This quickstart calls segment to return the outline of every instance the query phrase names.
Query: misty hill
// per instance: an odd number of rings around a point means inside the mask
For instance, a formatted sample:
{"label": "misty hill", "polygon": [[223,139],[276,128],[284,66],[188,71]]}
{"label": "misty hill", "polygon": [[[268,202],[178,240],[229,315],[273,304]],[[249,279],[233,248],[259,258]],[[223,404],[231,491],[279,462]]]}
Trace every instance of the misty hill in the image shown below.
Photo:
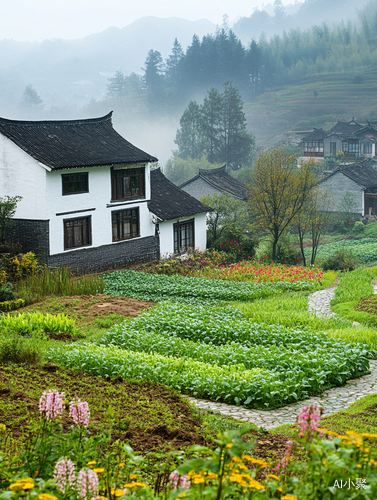
{"label": "misty hill", "polygon": [[241,17],[233,26],[233,30],[243,43],[247,44],[253,39],[258,40],[263,33],[268,37],[276,34],[280,34],[291,29],[305,29],[315,25],[320,25],[325,22],[329,24],[350,20],[356,20],[358,11],[370,1],[368,0],[325,0],[306,0],[301,3],[291,4],[284,7],[285,15],[275,15],[273,5],[270,3],[265,6],[263,10],[255,10],[253,14],[249,17]]}
{"label": "misty hill", "polygon": [[6,39],[0,41],[0,83],[2,91],[0,97],[0,116],[15,116],[17,106],[26,85],[32,83],[47,106],[76,106],[85,104],[92,98],[102,98],[109,79],[118,69],[128,75],[132,72],[142,73],[141,68],[150,49],[158,50],[165,59],[170,53],[176,36],[183,47],[190,45],[194,33],[201,37],[216,30],[215,25],[206,19],[191,21],[174,17],[165,19],[149,16],[140,19],[121,29],[112,27],[100,33],[90,35],[82,39],[74,40],[46,40],[40,43],[19,42]]}

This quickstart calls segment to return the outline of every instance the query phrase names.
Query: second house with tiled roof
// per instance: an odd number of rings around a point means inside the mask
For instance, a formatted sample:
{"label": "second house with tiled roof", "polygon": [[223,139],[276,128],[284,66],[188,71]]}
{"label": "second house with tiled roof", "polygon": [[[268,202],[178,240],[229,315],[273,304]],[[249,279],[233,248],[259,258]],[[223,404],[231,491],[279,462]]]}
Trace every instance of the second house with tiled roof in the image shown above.
{"label": "second house with tiled roof", "polygon": [[91,119],[58,121],[19,121],[0,118],[0,198],[7,196],[21,196],[14,219],[14,237],[22,246],[24,251],[33,251],[50,266],[67,265],[81,272],[88,272],[129,266],[133,264],[157,259],[160,255],[180,252],[190,247],[206,249],[206,227],[205,214],[211,209],[169,182],[159,171],[151,172],[151,163],[157,162],[157,158],[134,146],[115,131],[109,114],[103,117]]}
{"label": "second house with tiled roof", "polygon": [[247,200],[247,189],[245,185],[230,175],[226,171],[226,164],[225,166],[215,169],[199,169],[199,172],[196,176],[180,185],[179,187],[186,192],[198,199],[202,198],[203,196],[212,195],[215,193],[227,193],[238,199],[243,200]]}

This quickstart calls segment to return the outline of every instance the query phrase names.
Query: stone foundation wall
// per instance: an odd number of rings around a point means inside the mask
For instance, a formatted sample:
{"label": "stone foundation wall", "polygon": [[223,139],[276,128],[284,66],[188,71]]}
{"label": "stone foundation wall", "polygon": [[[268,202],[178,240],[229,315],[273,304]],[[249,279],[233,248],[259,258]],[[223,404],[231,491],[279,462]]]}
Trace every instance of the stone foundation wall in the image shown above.
{"label": "stone foundation wall", "polygon": [[91,247],[65,252],[47,257],[47,263],[48,267],[68,266],[76,273],[84,273],[99,272],[113,269],[126,268],[141,263],[153,261],[159,258],[159,240],[158,236],[149,236],[149,237],[127,240],[122,242],[96,247]]}
{"label": "stone foundation wall", "polygon": [[7,236],[8,241],[19,243],[22,245],[22,251],[25,253],[30,252],[34,252],[40,262],[46,262],[49,252],[49,220],[39,220],[17,219],[13,219],[14,224],[9,228]]}

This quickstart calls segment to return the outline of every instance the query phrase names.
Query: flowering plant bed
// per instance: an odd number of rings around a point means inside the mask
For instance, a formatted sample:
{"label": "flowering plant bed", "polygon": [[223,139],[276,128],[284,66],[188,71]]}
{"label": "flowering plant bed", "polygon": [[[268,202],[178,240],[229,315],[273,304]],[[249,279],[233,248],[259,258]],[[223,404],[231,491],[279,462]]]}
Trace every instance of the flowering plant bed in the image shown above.
{"label": "flowering plant bed", "polygon": [[244,282],[244,281],[263,282],[285,282],[292,283],[300,281],[309,281],[320,282],[324,274],[322,270],[318,267],[314,268],[310,267],[308,268],[297,266],[291,266],[274,264],[266,265],[261,262],[251,261],[242,261],[236,264],[232,264],[229,266],[222,265],[219,269],[204,269],[201,274],[207,277]]}

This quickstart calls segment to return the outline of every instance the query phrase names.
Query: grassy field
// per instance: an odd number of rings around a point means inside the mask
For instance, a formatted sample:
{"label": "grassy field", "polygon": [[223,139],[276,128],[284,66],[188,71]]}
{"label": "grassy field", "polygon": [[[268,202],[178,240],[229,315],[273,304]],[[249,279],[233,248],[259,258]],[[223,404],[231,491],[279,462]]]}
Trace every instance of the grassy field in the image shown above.
{"label": "grassy field", "polygon": [[[368,70],[361,74],[352,72],[311,75],[282,88],[267,91],[254,102],[245,104],[246,115],[249,129],[255,134],[258,141],[263,141],[276,134],[293,130],[308,130],[314,127],[330,128],[337,120],[350,121],[354,115],[359,122],[364,122],[368,119],[374,119],[377,115],[377,70]],[[362,76],[362,83],[355,84],[353,79],[357,76]],[[318,97],[314,97],[313,90],[318,91]]]}

